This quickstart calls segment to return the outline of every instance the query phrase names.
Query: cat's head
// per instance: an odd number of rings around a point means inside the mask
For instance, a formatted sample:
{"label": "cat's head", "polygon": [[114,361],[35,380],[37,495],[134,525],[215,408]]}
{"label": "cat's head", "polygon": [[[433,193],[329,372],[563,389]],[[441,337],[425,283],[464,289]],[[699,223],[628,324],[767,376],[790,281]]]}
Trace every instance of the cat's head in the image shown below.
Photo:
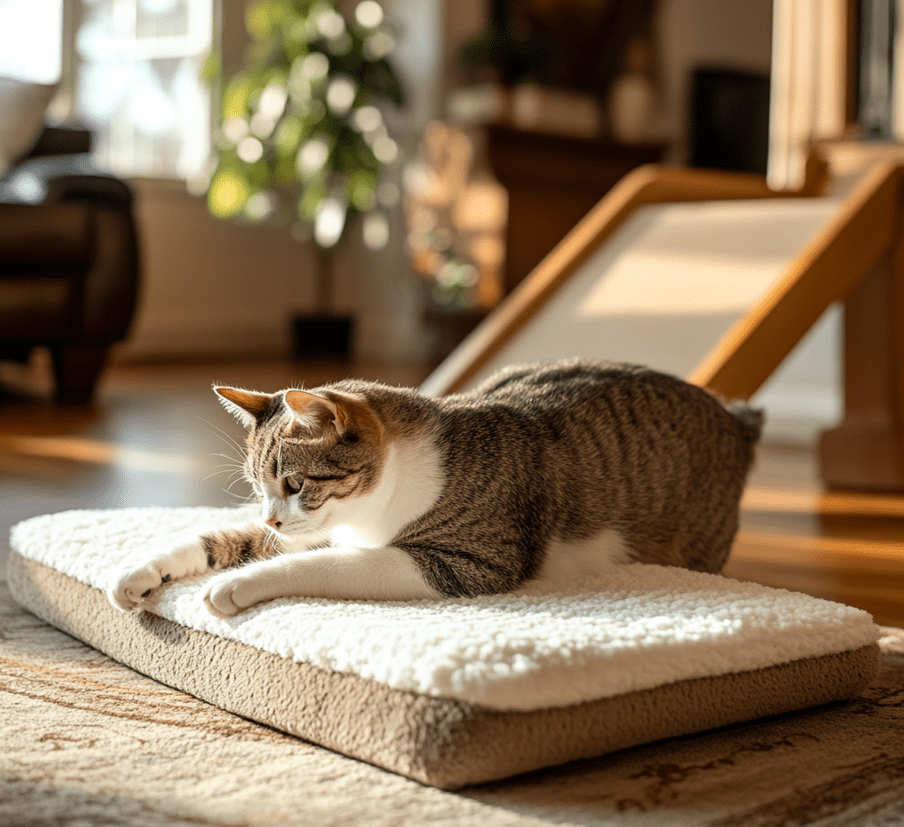
{"label": "cat's head", "polygon": [[371,492],[378,482],[384,458],[385,434],[379,419],[365,399],[356,394],[320,389],[311,392],[293,389],[270,394],[220,386],[213,388],[221,402],[248,430],[244,472],[262,503],[262,518],[266,524],[284,533],[331,528],[345,520],[361,497]]}

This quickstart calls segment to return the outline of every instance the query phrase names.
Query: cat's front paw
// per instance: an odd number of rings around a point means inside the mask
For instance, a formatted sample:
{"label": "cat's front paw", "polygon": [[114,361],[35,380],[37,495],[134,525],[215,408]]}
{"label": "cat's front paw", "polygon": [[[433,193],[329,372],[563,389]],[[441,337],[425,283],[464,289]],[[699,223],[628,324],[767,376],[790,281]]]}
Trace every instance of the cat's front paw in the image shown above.
{"label": "cat's front paw", "polygon": [[107,589],[107,597],[114,607],[127,613],[141,609],[143,604],[157,588],[166,583],[204,572],[207,567],[207,556],[199,539],[194,539],[176,544],[171,548],[155,554],[142,561],[129,561],[113,574]]}
{"label": "cat's front paw", "polygon": [[111,604],[116,608],[124,612],[137,611],[148,596],[158,587],[172,578],[168,575],[161,574],[155,566],[149,564],[145,567],[124,570],[115,574],[107,589],[107,596]]}
{"label": "cat's front paw", "polygon": [[201,597],[207,610],[216,617],[231,617],[265,599],[256,587],[254,576],[240,571],[227,571],[212,577],[202,588]]}

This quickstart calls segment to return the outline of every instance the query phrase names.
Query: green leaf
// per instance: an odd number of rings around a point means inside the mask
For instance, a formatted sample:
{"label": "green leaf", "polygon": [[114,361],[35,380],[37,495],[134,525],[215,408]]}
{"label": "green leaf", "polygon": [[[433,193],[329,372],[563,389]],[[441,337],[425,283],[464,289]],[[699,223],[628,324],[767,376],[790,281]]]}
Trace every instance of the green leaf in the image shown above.
{"label": "green leaf", "polygon": [[262,40],[268,36],[272,30],[273,24],[271,17],[270,0],[256,0],[256,2],[252,2],[247,5],[245,15],[246,28],[252,39],[258,41]]}
{"label": "green leaf", "polygon": [[299,200],[298,207],[298,211],[299,217],[306,221],[313,221],[316,217],[322,202],[326,199],[328,192],[325,181],[319,180],[310,182],[303,191]]}
{"label": "green leaf", "polygon": [[[341,13],[336,0],[247,0],[246,23],[251,40],[244,68],[223,85],[222,120],[237,117],[249,122],[257,112],[264,88],[275,84],[288,93],[286,106],[271,133],[269,124],[258,118],[255,129],[263,147],[263,157],[250,164],[238,160],[233,142],[222,140],[217,148],[218,166],[209,186],[207,203],[212,214],[225,219],[245,215],[276,221],[281,210],[262,209],[262,192],[277,192],[293,204],[301,223],[312,225],[326,200],[333,195],[347,203],[348,216],[371,211],[376,205],[376,193],[382,167],[364,135],[352,128],[348,112],[338,115],[326,106],[325,97],[329,82],[342,74],[354,78],[358,86],[351,110],[383,99],[402,105],[405,99],[399,78],[387,58],[373,59],[366,46],[374,31],[362,29],[353,19],[346,20],[344,45],[341,49],[318,29],[320,13]],[[314,134],[323,138],[328,148],[327,157],[317,156],[306,166],[299,166],[299,154]],[[204,67],[211,79],[220,75],[219,56],[211,54]],[[304,63],[316,53],[315,64]],[[257,196],[249,209],[247,201]],[[267,114],[277,117],[270,106]],[[313,71],[317,60],[321,71]]]}
{"label": "green leaf", "polygon": [[222,113],[224,121],[232,116],[245,117],[249,111],[250,90],[248,80],[243,74],[235,76],[227,85],[223,93],[222,102]]}
{"label": "green leaf", "polygon": [[208,204],[210,212],[218,218],[231,218],[241,213],[253,192],[252,188],[247,180],[238,168],[228,165],[218,169],[213,176],[208,192]]}
{"label": "green leaf", "polygon": [[295,155],[290,156],[280,156],[274,160],[271,167],[272,171],[271,180],[275,183],[285,185],[294,183],[296,176],[296,164]]}
{"label": "green leaf", "polygon": [[273,137],[273,144],[278,154],[282,157],[288,157],[293,161],[305,135],[304,124],[302,119],[294,115],[286,115],[280,122],[275,129]]}
{"label": "green leaf", "polygon": [[375,176],[359,170],[351,174],[348,179],[348,201],[357,211],[368,212],[376,207],[376,192],[377,180]]}
{"label": "green leaf", "polygon": [[219,83],[222,73],[222,58],[221,53],[217,50],[211,50],[207,55],[201,67],[201,77],[203,82],[208,86],[212,87]]}

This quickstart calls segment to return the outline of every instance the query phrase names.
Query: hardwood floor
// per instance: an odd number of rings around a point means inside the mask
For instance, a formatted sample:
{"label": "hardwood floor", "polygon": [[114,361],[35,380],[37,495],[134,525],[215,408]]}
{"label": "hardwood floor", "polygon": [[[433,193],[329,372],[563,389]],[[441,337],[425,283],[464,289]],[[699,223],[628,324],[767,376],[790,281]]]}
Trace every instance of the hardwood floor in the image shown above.
{"label": "hardwood floor", "polygon": [[878,623],[904,626],[904,496],[824,491],[820,481],[814,452],[797,447],[761,445],[757,463],[742,502],[741,525],[725,574],[736,578],[801,591],[863,608],[872,613]]}
{"label": "hardwood floor", "polygon": [[[27,367],[0,365],[0,482],[0,564],[5,565],[9,527],[28,516],[72,508],[106,508],[148,505],[226,505],[239,502],[246,492],[241,480],[229,491],[230,477],[238,456],[233,440],[241,440],[242,429],[221,409],[210,389],[212,381],[269,391],[302,382],[308,387],[349,375],[416,387],[425,377],[425,369],[413,366],[302,364],[279,360],[114,367],[108,373],[94,410],[57,408],[50,403],[46,366],[39,361]],[[744,499],[740,532],[725,573],[738,578],[801,591],[865,608],[882,624],[904,625],[904,497],[823,493],[812,452],[799,447],[763,445]]]}

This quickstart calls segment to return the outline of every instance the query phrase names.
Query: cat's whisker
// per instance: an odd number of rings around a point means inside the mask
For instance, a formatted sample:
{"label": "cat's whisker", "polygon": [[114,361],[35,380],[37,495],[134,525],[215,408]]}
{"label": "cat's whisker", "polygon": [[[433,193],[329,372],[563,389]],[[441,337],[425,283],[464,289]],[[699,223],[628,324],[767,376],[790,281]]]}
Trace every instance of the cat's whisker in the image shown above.
{"label": "cat's whisker", "polygon": [[[238,477],[231,481],[224,490],[229,493],[233,493],[232,488],[237,484],[242,481],[242,477]],[[248,493],[244,498],[250,500],[253,495]]]}
{"label": "cat's whisker", "polygon": [[231,461],[224,463],[220,463],[215,466],[214,474],[227,472],[244,474],[246,470],[245,465]]}
{"label": "cat's whisker", "polygon": [[231,468],[235,469],[244,470],[245,465],[232,461],[224,463],[221,463],[216,466],[218,468]]}
{"label": "cat's whisker", "polygon": [[222,464],[215,467],[218,468],[204,478],[205,481],[215,476],[228,473],[231,475],[243,475],[245,471],[244,466],[240,466],[233,463],[226,464]]}
{"label": "cat's whisker", "polygon": [[229,447],[237,449],[243,461],[247,455],[247,448],[232,437],[232,436],[219,427],[200,417],[196,417],[207,426],[206,430],[212,435],[224,440]]}
{"label": "cat's whisker", "polygon": [[225,488],[221,489],[221,492],[243,503],[248,503],[251,501],[251,497],[242,495],[231,491]]}
{"label": "cat's whisker", "polygon": [[244,465],[240,465],[224,463],[216,466],[218,473],[229,473],[230,475],[234,474],[238,476],[243,476],[247,478],[247,469]]}
{"label": "cat's whisker", "polygon": [[234,475],[235,471],[230,472],[228,468],[213,471],[202,479],[202,482],[205,482],[210,479],[217,476],[229,473]]}
{"label": "cat's whisker", "polygon": [[285,550],[282,544],[284,539],[284,535],[274,529],[267,527],[269,531],[264,535],[263,544],[263,549],[266,556],[275,556],[281,553]]}
{"label": "cat's whisker", "polygon": [[[245,462],[221,453],[213,453],[209,455],[212,458],[221,458],[227,460],[226,464],[230,467],[241,468],[245,468]],[[217,467],[224,467],[221,465]]]}
{"label": "cat's whisker", "polygon": [[212,472],[211,476],[222,474],[229,474],[230,477],[245,478],[246,468],[239,466],[225,465],[227,466],[219,466],[219,470]]}
{"label": "cat's whisker", "polygon": [[203,424],[207,426],[211,433],[215,432],[230,442],[242,451],[244,451],[244,447],[233,437],[231,435],[215,424],[201,417],[196,415],[196,418],[200,420]]}
{"label": "cat's whisker", "polygon": [[240,466],[244,464],[244,461],[236,457],[221,453],[210,453],[208,456],[212,458],[220,458],[224,459],[237,466]]}
{"label": "cat's whisker", "polygon": [[203,479],[206,480],[219,475],[228,474],[231,476],[235,475],[240,476],[244,476],[244,468],[225,467],[221,467],[213,471]]}
{"label": "cat's whisker", "polygon": [[226,448],[229,449],[229,453],[215,452],[210,452],[207,456],[222,458],[237,464],[244,464],[247,460],[247,455],[243,452],[235,453],[231,450],[233,446],[227,444]]}
{"label": "cat's whisker", "polygon": [[231,489],[242,480],[242,477],[238,477],[227,484],[227,486],[221,489],[222,492],[234,498],[241,500],[242,502],[249,503],[255,499],[253,492],[250,492],[244,495],[237,493]]}

